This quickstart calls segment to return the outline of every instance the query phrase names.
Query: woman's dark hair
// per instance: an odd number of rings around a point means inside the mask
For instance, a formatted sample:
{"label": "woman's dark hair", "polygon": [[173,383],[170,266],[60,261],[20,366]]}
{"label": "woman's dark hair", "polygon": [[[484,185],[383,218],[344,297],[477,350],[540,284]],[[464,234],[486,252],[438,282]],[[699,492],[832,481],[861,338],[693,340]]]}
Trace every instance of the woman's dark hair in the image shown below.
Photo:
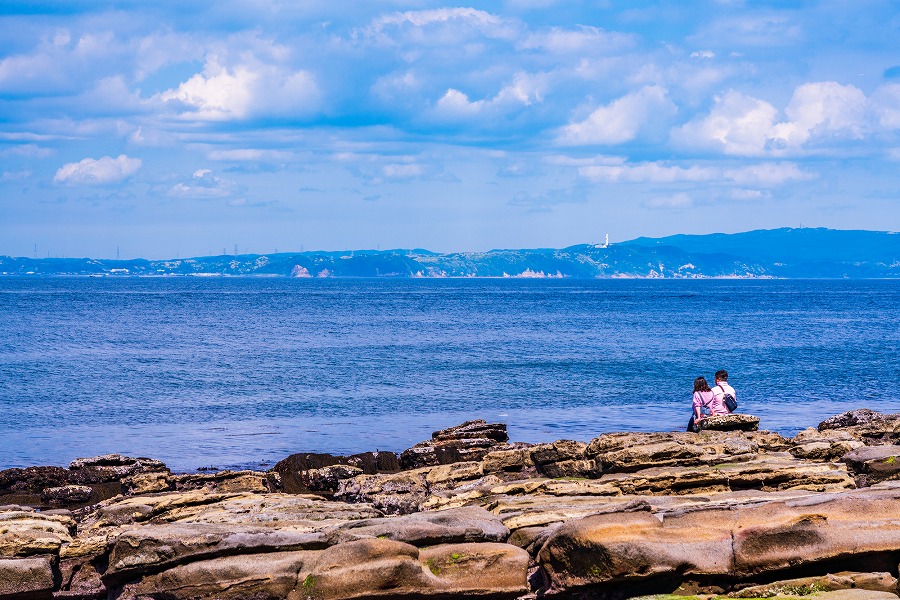
{"label": "woman's dark hair", "polygon": [[712,391],[708,384],[704,377],[701,376],[696,378],[694,382],[694,392],[705,392]]}

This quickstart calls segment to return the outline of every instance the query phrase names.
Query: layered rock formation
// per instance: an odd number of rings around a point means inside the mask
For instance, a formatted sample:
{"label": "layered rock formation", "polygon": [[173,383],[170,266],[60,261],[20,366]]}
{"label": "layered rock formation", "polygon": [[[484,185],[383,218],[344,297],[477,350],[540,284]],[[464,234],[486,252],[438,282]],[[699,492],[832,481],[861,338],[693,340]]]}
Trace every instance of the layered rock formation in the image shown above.
{"label": "layered rock formation", "polygon": [[0,600],[47,598],[100,599],[185,599],[520,598],[628,598],[664,594],[736,597],[896,598],[900,550],[900,468],[895,469],[900,416],[854,410],[789,439],[770,432],[705,430],[700,433],[609,433],[585,443],[568,440],[536,445],[507,443],[505,427],[475,421],[441,432],[399,456],[385,453],[339,457],[294,454],[269,473],[249,471],[175,475],[158,462],[115,455],[75,461],[68,469],[45,467],[0,471]]}

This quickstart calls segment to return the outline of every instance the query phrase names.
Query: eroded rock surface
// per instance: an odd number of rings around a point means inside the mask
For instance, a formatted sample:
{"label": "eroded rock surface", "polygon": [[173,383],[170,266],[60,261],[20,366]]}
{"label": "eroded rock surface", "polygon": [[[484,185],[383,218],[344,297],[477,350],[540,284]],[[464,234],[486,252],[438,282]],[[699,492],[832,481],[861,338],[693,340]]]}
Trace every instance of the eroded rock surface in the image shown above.
{"label": "eroded rock surface", "polygon": [[[535,445],[506,443],[505,429],[479,421],[435,433],[415,454],[435,463],[386,473],[371,461],[360,466],[297,454],[281,472],[230,471],[176,476],[156,461],[111,455],[74,463],[74,468],[17,469],[0,472],[0,486],[44,506],[0,505],[0,600],[33,598],[211,600],[215,599],[486,598],[627,598],[650,594],[724,594],[746,598],[815,591],[835,600],[897,597],[897,565],[900,554],[900,489],[895,464],[900,446],[891,445],[895,416],[854,411],[823,428],[805,430],[791,440],[763,430],[604,434],[588,442],[565,440]],[[115,485],[117,496],[96,502],[97,485]],[[296,493],[285,493],[284,474],[304,478]],[[442,443],[455,450],[444,465],[436,458]],[[73,510],[48,509],[56,496]],[[321,487],[322,496],[308,493],[311,485]]]}

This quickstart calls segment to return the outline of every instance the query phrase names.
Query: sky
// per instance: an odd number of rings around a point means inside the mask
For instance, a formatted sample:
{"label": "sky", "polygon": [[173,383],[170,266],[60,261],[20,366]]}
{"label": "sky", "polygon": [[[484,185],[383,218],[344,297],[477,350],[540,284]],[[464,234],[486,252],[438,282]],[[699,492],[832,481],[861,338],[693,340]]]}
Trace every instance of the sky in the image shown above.
{"label": "sky", "polygon": [[900,9],[895,1],[819,2],[508,0],[459,4],[421,0],[218,0],[214,2],[111,0],[3,0],[0,11],[0,256],[158,258],[313,250],[424,248],[440,252],[549,247],[685,233],[699,234],[801,226],[891,231],[900,229]]}

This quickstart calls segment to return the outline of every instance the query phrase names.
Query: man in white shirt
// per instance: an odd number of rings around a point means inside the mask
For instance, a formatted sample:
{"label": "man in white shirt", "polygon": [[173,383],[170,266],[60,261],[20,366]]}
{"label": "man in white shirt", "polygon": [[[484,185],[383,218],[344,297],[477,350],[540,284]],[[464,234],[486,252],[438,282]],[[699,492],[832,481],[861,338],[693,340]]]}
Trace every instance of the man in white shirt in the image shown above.
{"label": "man in white shirt", "polygon": [[719,400],[725,406],[725,401],[724,397],[727,395],[731,395],[736,400],[736,393],[733,387],[727,383],[728,375],[727,371],[723,370],[720,370],[715,373],[715,381],[716,385],[711,389],[717,400]]}

